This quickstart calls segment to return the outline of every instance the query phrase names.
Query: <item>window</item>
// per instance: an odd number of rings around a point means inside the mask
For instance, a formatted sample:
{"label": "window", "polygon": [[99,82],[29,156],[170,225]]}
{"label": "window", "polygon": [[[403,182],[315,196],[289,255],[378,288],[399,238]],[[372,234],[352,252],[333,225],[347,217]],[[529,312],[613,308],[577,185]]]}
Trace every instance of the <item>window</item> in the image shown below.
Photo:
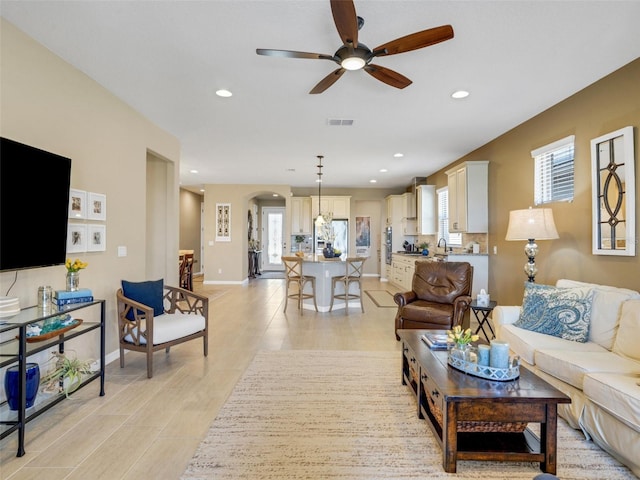
{"label": "window", "polygon": [[531,154],[535,162],[535,193],[534,204],[539,205],[559,201],[572,201],[574,196],[574,136],[572,135],[532,151]]}
{"label": "window", "polygon": [[437,190],[438,200],[438,239],[445,239],[447,246],[454,245],[462,245],[462,233],[450,233],[448,229],[449,224],[448,211],[448,186]]}

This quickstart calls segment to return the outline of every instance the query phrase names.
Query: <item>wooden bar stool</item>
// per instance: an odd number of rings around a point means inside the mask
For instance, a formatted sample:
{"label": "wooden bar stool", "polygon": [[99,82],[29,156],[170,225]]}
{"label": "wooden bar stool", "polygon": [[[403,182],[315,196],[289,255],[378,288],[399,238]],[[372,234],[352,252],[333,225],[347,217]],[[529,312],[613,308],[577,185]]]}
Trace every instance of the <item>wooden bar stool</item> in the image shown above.
{"label": "wooden bar stool", "polygon": [[[364,313],[364,309],[362,299],[362,286],[361,281],[363,273],[363,266],[368,257],[349,257],[345,262],[346,270],[344,275],[336,276],[332,277],[332,295],[330,307],[330,311],[332,311],[334,299],[343,299],[345,302],[345,310],[348,315],[349,300],[355,299],[359,300],[362,312]],[[336,287],[339,283],[344,285],[344,293],[336,293]],[[350,292],[350,284],[357,284],[358,288],[357,293]]]}
{"label": "wooden bar stool", "polygon": [[[303,314],[303,300],[309,298],[313,299],[315,310],[318,311],[316,299],[316,286],[315,277],[311,276],[305,276],[302,269],[303,263],[303,259],[295,256],[287,257],[281,257],[285,267],[286,286],[285,295],[285,302],[284,311],[286,311],[289,297],[296,299],[301,315]],[[312,293],[305,293],[304,289],[307,283],[311,284],[312,289]],[[297,286],[294,292],[289,290],[292,284]]]}
{"label": "wooden bar stool", "polygon": [[193,267],[194,257],[193,253],[185,253],[180,255],[179,274],[179,278],[180,280],[179,285],[180,287],[193,292]]}

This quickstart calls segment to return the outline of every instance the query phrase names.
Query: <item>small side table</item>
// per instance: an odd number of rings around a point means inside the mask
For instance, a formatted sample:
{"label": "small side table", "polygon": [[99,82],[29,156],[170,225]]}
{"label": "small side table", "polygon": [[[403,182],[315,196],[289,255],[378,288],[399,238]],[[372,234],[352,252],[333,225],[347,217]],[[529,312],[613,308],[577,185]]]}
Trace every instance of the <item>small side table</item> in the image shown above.
{"label": "small side table", "polygon": [[[495,338],[495,334],[493,330],[490,322],[488,316],[497,305],[497,301],[490,301],[488,306],[482,306],[478,305],[477,300],[473,300],[470,305],[470,307],[475,317],[478,322],[478,328],[476,329],[475,334],[478,334],[481,329],[487,341],[489,341],[494,338]],[[491,339],[485,329],[486,325],[491,333]]]}

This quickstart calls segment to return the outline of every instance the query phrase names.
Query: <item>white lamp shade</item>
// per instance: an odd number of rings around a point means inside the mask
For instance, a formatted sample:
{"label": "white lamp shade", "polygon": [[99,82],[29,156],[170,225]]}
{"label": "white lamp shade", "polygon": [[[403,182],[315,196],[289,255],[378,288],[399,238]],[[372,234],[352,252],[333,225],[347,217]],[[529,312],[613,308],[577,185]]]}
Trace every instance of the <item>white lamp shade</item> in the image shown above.
{"label": "white lamp shade", "polygon": [[540,208],[534,209],[530,207],[529,209],[517,210],[510,211],[508,230],[507,229],[506,240],[527,240],[531,239],[542,240],[547,240],[559,238],[554,221],[552,209],[548,208]]}

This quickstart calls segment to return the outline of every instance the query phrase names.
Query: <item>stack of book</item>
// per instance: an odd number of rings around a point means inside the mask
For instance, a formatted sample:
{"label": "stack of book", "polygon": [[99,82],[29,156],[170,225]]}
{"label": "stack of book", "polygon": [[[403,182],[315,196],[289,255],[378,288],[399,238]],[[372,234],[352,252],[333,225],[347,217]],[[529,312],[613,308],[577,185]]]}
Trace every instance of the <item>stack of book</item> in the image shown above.
{"label": "stack of book", "polygon": [[446,333],[435,333],[429,332],[420,336],[422,341],[428,345],[430,349],[437,350],[448,350],[448,344],[450,341]]}
{"label": "stack of book", "polygon": [[59,307],[66,305],[87,302],[93,301],[94,300],[91,289],[86,288],[82,288],[75,291],[58,290],[54,294],[54,303]]}

